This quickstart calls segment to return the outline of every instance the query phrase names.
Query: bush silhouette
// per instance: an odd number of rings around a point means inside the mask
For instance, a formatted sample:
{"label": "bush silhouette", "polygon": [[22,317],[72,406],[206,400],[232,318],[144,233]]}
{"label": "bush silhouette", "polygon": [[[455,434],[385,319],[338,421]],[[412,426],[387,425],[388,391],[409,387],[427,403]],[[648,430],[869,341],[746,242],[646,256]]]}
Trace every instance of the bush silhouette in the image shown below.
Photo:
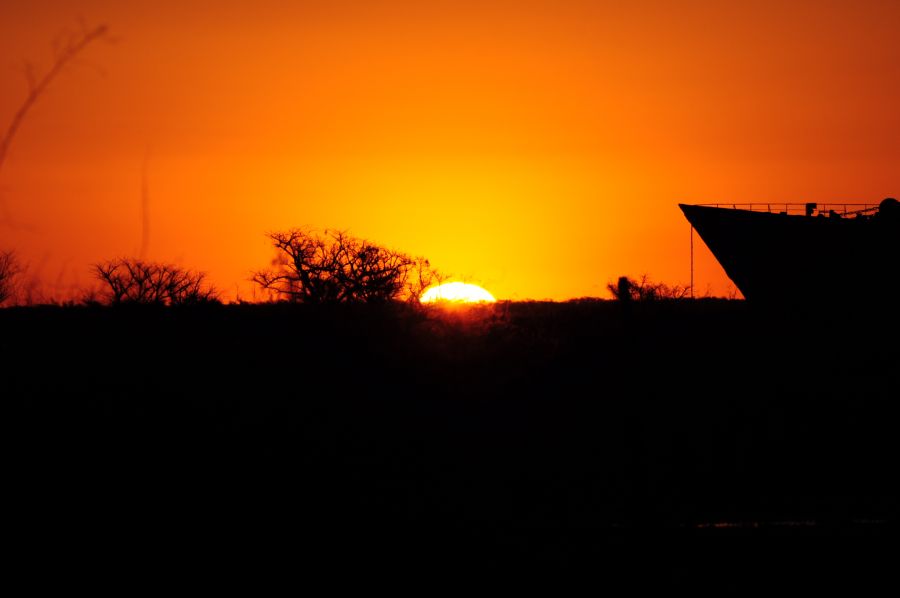
{"label": "bush silhouette", "polygon": [[15,280],[17,276],[22,270],[15,251],[8,251],[0,252],[0,304],[2,304],[14,294],[15,288]]}
{"label": "bush silhouette", "polygon": [[218,302],[219,290],[205,282],[206,273],[187,270],[173,265],[130,259],[117,259],[94,265],[95,276],[105,285],[106,300],[110,304],[180,305],[213,303]]}
{"label": "bush silhouette", "polygon": [[372,303],[403,300],[416,303],[423,290],[441,281],[441,276],[423,257],[415,257],[383,247],[340,231],[326,231],[322,233],[299,229],[270,233],[269,237],[277,251],[272,269],[255,272],[252,280],[278,297],[292,302],[309,303]]}
{"label": "bush silhouette", "polygon": [[648,301],[668,299],[681,299],[687,297],[690,292],[690,287],[679,285],[669,286],[664,283],[652,282],[648,275],[644,274],[637,280],[622,275],[616,283],[608,283],[607,288],[614,298],[620,301]]}

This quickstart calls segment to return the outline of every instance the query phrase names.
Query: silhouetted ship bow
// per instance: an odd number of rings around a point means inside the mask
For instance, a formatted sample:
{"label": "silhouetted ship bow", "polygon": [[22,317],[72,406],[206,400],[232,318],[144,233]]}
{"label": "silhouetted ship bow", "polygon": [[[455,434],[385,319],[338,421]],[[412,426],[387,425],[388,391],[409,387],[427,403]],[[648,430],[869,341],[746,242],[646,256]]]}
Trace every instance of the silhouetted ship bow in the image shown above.
{"label": "silhouetted ship bow", "polygon": [[808,302],[812,304],[820,303],[881,303],[897,300],[898,258],[900,254],[900,202],[889,197],[877,205],[849,205],[785,204],[679,205],[686,217],[738,288],[749,301],[764,303]]}

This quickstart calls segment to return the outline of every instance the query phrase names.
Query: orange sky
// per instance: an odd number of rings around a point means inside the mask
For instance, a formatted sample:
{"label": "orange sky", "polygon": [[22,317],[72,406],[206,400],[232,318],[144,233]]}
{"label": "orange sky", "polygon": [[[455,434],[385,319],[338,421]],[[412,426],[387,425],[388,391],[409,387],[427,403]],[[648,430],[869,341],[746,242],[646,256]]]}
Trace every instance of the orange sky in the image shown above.
{"label": "orange sky", "polygon": [[[0,124],[4,129],[26,93],[23,60],[49,67],[53,37],[83,17],[89,24],[108,23],[116,40],[90,47],[28,114],[0,174],[0,192],[17,225],[0,224],[0,249],[17,248],[48,297],[64,298],[74,288],[90,285],[90,263],[138,252],[141,241],[141,171],[147,154],[151,228],[148,258],[205,270],[231,296],[251,297],[250,270],[266,266],[273,255],[263,233],[295,226],[336,227],[409,253],[424,255],[440,268],[481,284],[501,299],[607,296],[604,284],[622,274],[648,273],[657,280],[685,284],[689,278],[689,227],[677,208],[677,202],[876,201],[900,193],[900,2],[724,2],[480,1],[100,1],[7,0],[0,5]],[[708,254],[699,251],[696,282],[699,292],[728,293],[729,282]]]}

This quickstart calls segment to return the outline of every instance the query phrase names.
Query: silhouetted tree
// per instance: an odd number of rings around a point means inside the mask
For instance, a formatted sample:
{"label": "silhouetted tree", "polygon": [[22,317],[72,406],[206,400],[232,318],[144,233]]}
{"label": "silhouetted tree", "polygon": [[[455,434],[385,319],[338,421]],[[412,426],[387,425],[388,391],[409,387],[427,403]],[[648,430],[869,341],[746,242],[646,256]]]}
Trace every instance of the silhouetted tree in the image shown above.
{"label": "silhouetted tree", "polygon": [[13,250],[0,252],[0,304],[2,304],[14,294],[15,288],[15,280],[17,275],[21,273],[22,269],[15,252]]}
{"label": "silhouetted tree", "polygon": [[679,285],[669,286],[663,283],[656,283],[651,281],[648,275],[644,274],[638,281],[625,276],[620,277],[616,283],[608,283],[607,288],[614,298],[623,301],[648,301],[668,299],[680,299],[689,295],[690,287]]}
{"label": "silhouetted tree", "polygon": [[441,276],[426,259],[395,251],[349,235],[340,231],[326,231],[321,234],[314,231],[293,229],[285,232],[275,232],[268,235],[277,251],[272,269],[255,272],[252,280],[262,287],[289,301],[307,303],[381,302],[399,300],[416,301],[426,288],[441,281]]}
{"label": "silhouetted tree", "polygon": [[215,287],[205,282],[206,273],[187,270],[173,265],[130,259],[118,259],[94,265],[95,276],[104,284],[107,302],[111,304],[128,304],[181,305],[211,303],[218,302],[219,292]]}

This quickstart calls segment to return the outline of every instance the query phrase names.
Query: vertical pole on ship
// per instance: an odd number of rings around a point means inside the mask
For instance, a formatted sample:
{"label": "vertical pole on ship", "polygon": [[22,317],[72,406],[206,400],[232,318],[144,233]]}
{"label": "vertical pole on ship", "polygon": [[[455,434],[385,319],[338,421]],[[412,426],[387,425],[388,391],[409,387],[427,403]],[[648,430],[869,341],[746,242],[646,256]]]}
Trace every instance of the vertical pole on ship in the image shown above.
{"label": "vertical pole on ship", "polygon": [[690,296],[693,300],[694,296],[694,248],[693,246],[694,228],[692,224],[690,226]]}

